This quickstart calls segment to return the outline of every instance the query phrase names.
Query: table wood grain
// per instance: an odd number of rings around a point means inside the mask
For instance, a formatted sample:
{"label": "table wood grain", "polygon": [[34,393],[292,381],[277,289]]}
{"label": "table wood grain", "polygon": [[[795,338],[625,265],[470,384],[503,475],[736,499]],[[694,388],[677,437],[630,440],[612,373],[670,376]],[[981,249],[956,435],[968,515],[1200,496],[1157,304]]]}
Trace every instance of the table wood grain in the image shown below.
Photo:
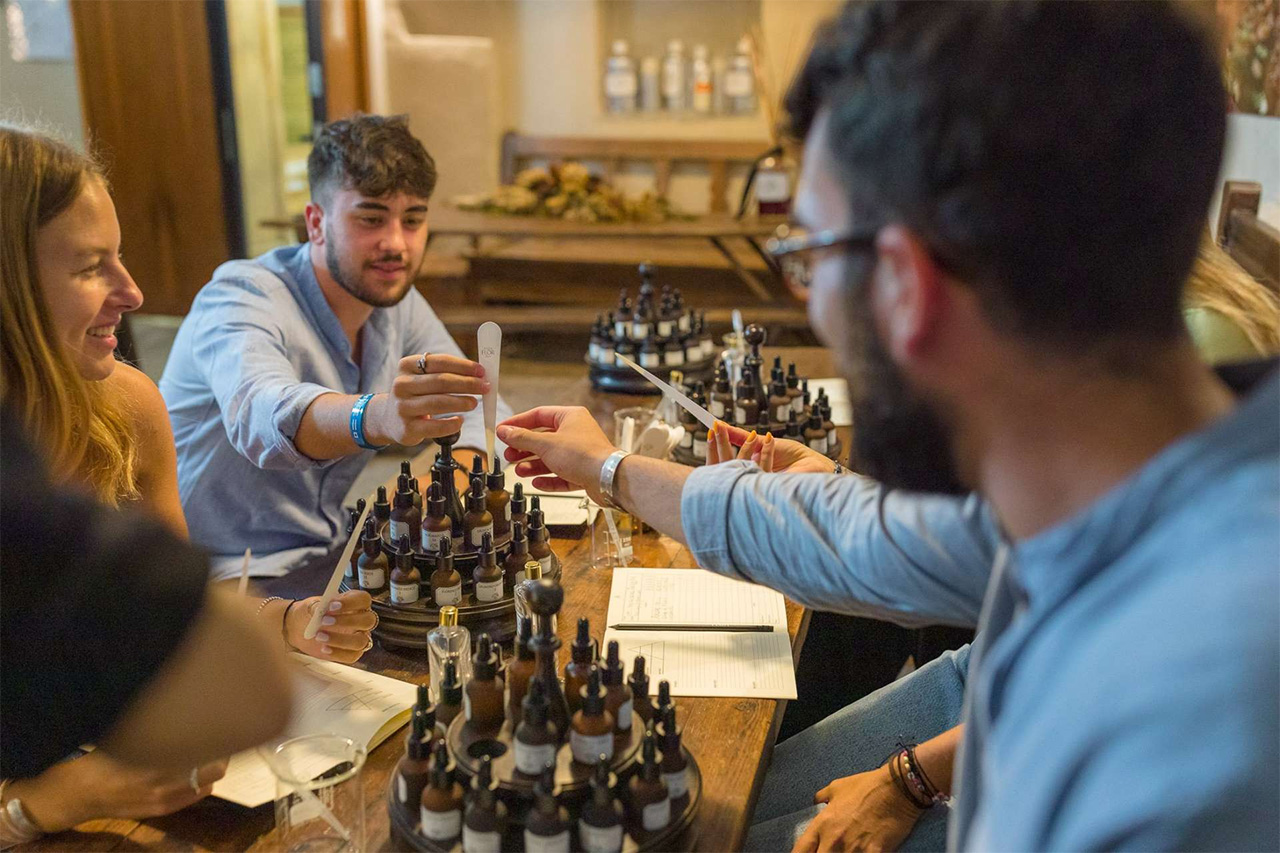
{"label": "table wood grain", "polygon": [[[677,699],[686,744],[698,762],[703,775],[703,797],[696,820],[686,836],[689,848],[702,852],[740,849],[764,778],[786,701],[739,698],[682,697]],[[174,815],[144,820],[98,820],[16,849],[38,851],[274,851],[274,814],[270,804],[252,810],[211,797]],[[503,394],[516,412],[536,404],[586,405],[612,435],[612,412],[622,407],[654,402],[656,398],[593,392],[580,367],[564,363],[503,363]],[[593,637],[602,638],[612,572],[590,567],[590,535],[579,539],[552,539],[552,547],[562,563],[565,603],[558,621],[562,668],[580,616],[591,620]],[[406,726],[370,752],[363,775],[367,806],[367,849],[392,850],[385,796],[390,776],[402,753]],[[425,683],[428,675],[426,652],[383,648],[379,643],[356,666],[417,684]],[[338,556],[336,551],[284,577],[260,584],[263,593],[300,598],[321,593]],[[633,537],[636,566],[692,569],[696,564],[689,550],[673,539],[650,532]],[[779,348],[765,352],[796,363],[801,374],[815,378],[832,375],[829,354],[820,348]],[[798,658],[808,623],[807,611],[788,600],[786,607],[793,658]],[[842,429],[842,439],[848,447],[848,429]]]}

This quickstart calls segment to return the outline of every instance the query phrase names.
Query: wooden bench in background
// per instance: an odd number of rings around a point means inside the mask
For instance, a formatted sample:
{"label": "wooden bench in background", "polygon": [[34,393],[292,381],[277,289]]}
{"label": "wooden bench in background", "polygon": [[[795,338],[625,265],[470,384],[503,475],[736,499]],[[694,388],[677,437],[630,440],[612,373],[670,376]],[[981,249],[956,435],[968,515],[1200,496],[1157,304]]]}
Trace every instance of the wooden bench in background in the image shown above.
{"label": "wooden bench in background", "polygon": [[1240,266],[1274,292],[1280,295],[1280,230],[1258,218],[1262,189],[1259,183],[1227,180],[1224,187],[1214,238]]}

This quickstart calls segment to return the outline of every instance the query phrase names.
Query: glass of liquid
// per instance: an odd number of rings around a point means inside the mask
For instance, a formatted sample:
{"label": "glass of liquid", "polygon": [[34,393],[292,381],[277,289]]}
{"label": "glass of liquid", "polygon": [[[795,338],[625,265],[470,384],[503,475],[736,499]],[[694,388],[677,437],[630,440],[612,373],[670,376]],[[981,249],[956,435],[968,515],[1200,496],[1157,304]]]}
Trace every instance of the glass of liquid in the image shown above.
{"label": "glass of liquid", "polygon": [[363,744],[335,734],[319,734],[293,738],[270,748],[259,749],[276,778],[276,838],[269,848],[297,853],[357,853],[366,849],[365,800],[362,774],[367,752]]}
{"label": "glass of liquid", "polygon": [[610,570],[617,567],[630,565],[634,555],[632,546],[633,518],[630,514],[620,509],[601,507],[588,499],[583,499],[583,508],[587,510],[589,519],[596,510],[598,514],[589,525],[591,533],[591,564],[593,568]]}

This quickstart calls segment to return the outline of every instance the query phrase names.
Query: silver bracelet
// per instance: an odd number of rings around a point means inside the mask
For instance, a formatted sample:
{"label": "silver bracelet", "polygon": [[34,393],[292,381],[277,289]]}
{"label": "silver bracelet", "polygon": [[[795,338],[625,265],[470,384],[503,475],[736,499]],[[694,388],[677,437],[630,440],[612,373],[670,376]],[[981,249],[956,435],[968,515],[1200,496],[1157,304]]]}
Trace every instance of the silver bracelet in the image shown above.
{"label": "silver bracelet", "polygon": [[3,836],[3,846],[7,847],[15,844],[26,843],[41,837],[44,833],[27,815],[18,798],[13,798],[4,803],[4,791],[11,780],[5,779],[0,784],[0,817],[0,836]]}
{"label": "silver bracelet", "polygon": [[273,601],[284,601],[285,599],[279,596],[271,596],[262,600],[259,606],[255,612],[255,617],[260,616],[262,612],[269,603]]}
{"label": "silver bracelet", "polygon": [[614,492],[614,483],[617,471],[622,460],[631,454],[624,450],[615,450],[603,463],[600,473],[599,487],[602,495],[610,507],[618,507]]}

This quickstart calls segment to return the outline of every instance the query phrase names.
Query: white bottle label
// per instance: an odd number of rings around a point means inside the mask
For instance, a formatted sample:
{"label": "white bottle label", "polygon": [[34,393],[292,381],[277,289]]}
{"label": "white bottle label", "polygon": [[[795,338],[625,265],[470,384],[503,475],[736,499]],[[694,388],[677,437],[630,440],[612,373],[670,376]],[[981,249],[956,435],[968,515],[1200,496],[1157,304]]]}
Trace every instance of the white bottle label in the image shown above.
{"label": "white bottle label", "polygon": [[447,841],[455,838],[461,833],[462,815],[460,809],[442,813],[430,811],[423,805],[420,809],[421,830],[423,835],[428,839],[434,841]]}
{"label": "white bottle label", "polygon": [[626,731],[630,729],[632,725],[633,711],[633,700],[629,697],[619,706],[617,714],[617,728],[621,731]]}
{"label": "white bottle label", "polygon": [[584,735],[575,730],[570,733],[570,742],[573,758],[580,763],[589,766],[593,766],[598,762],[600,754],[604,754],[608,758],[612,758],[614,746],[614,737],[612,732],[594,736]]}
{"label": "white bottle label", "polygon": [[702,350],[700,343],[694,342],[688,344],[685,353],[686,362],[695,362],[701,360]]}
{"label": "white bottle label", "polygon": [[515,744],[515,763],[518,771],[527,775],[535,776],[541,773],[546,764],[555,761],[556,755],[556,746],[552,744],[532,745],[516,739]]}
{"label": "white bottle label", "polygon": [[451,539],[451,531],[447,529],[439,531],[433,531],[423,528],[421,537],[422,546],[425,551],[432,552],[438,552],[441,542],[447,539]]}
{"label": "white bottle label", "polygon": [[704,358],[711,358],[714,353],[714,343],[711,338],[708,337],[702,341],[702,350]]}
{"label": "white bottle label", "polygon": [[618,853],[622,850],[623,840],[623,829],[621,825],[604,828],[592,826],[584,821],[579,821],[579,838],[585,853]]}
{"label": "white bottle label", "polygon": [[461,603],[462,597],[462,589],[460,581],[458,584],[449,587],[439,588],[435,589],[435,601],[437,606],[452,605],[457,605]]}
{"label": "white bottle label", "polygon": [[615,337],[620,340],[627,339],[630,326],[629,321],[621,320],[617,320],[615,323]]}
{"label": "white bottle label", "polygon": [[746,97],[752,95],[753,83],[751,73],[744,69],[733,69],[726,72],[724,83],[724,93],[730,97]]}
{"label": "white bottle label", "polygon": [[775,420],[782,422],[787,422],[791,410],[790,402],[777,406],[775,410]]}
{"label": "white bottle label", "polygon": [[393,583],[391,586],[391,599],[393,603],[402,604],[409,604],[418,601],[420,592],[418,583]]}
{"label": "white bottle label", "polygon": [[734,410],[734,419],[736,424],[745,424],[746,420],[746,412],[743,407],[735,405]]}
{"label": "white bottle label", "polygon": [[827,446],[825,436],[818,438],[814,438],[809,440],[808,444],[810,448],[818,452],[825,454]]}
{"label": "white bottle label", "polygon": [[833,430],[827,433],[827,439],[826,444],[827,452],[831,452],[834,451],[838,441],[838,437],[836,432]]}
{"label": "white bottle label", "polygon": [[467,853],[501,853],[501,835],[497,832],[483,832],[472,829],[464,825],[463,830],[463,850]]}
{"label": "white bottle label", "polygon": [[804,411],[803,395],[799,395],[792,399],[792,410],[796,412],[799,415],[803,415]]}
{"label": "white bottle label", "polygon": [[411,537],[410,525],[406,522],[402,521],[397,521],[393,519],[389,524],[389,534],[392,544],[398,547],[401,537]]}
{"label": "white bottle label", "polygon": [[650,323],[644,322],[635,322],[632,326],[632,335],[633,339],[642,341],[649,336]]}
{"label": "white bottle label", "polygon": [[544,577],[549,574],[552,568],[552,559],[550,555],[539,560]]}
{"label": "white bottle label", "polygon": [[705,460],[707,457],[707,438],[695,438],[693,442],[693,453],[696,458]]}
{"label": "white bottle label", "polygon": [[687,770],[681,770],[681,771],[669,773],[663,773],[662,777],[668,788],[670,799],[678,799],[686,795],[688,791]]}
{"label": "white bottle label", "polygon": [[611,72],[606,75],[605,82],[605,91],[607,96],[611,98],[625,98],[634,97],[637,92],[637,81],[633,74],[625,72]]}
{"label": "white bottle label", "polygon": [[504,520],[509,524],[511,520],[512,514],[511,505],[509,501],[508,503],[504,504],[503,510]]}
{"label": "white bottle label", "polygon": [[670,350],[665,352],[665,362],[666,366],[682,366],[685,362],[685,352],[681,349],[676,350]]}
{"label": "white bottle label", "polygon": [[791,198],[790,181],[788,175],[781,171],[759,171],[756,176],[755,189],[757,200],[761,202],[785,202]]}
{"label": "white bottle label", "polygon": [[670,823],[670,801],[669,797],[659,801],[645,806],[642,812],[642,828],[647,831],[657,831],[665,828]]}
{"label": "white bottle label", "polygon": [[463,694],[463,709],[464,719],[470,721],[472,717],[472,709],[470,696],[468,691],[464,689]]}
{"label": "white bottle label", "polygon": [[358,582],[361,588],[366,589],[378,589],[385,585],[385,569],[374,567],[359,567],[359,578]]}
{"label": "white bottle label", "polygon": [[407,804],[409,797],[407,781],[402,774],[398,774],[397,780],[398,786],[398,795],[399,801],[403,804]]}
{"label": "white bottle label", "polygon": [[481,525],[472,529],[471,534],[471,544],[476,548],[480,548],[484,534],[489,534],[492,543],[493,536],[493,525],[492,522],[486,525]]}
{"label": "white bottle label", "polygon": [[528,853],[569,853],[569,832],[566,830],[554,836],[538,836],[525,829],[524,834],[524,850]]}
{"label": "white bottle label", "polygon": [[685,428],[685,432],[680,439],[679,446],[685,449],[692,449],[693,445],[693,437],[691,429],[686,426]]}
{"label": "white bottle label", "polygon": [[615,352],[612,346],[601,347],[599,362],[606,364],[615,364]]}
{"label": "white bottle label", "polygon": [[487,582],[477,582],[475,586],[475,591],[476,599],[481,602],[492,602],[501,600],[503,596],[503,581],[500,577],[498,580]]}
{"label": "white bottle label", "polygon": [[595,361],[599,360],[600,350],[599,345],[595,342],[590,342],[589,345],[588,356],[590,360]]}
{"label": "white bottle label", "polygon": [[725,409],[723,401],[713,398],[710,402],[710,411],[714,418],[723,418],[725,415]]}
{"label": "white bottle label", "polygon": [[660,366],[660,355],[655,352],[641,353],[641,365],[647,367],[656,367]]}
{"label": "white bottle label", "polygon": [[352,579],[358,576],[358,565],[354,559],[348,562],[348,563],[344,572],[344,577],[348,579]]}
{"label": "white bottle label", "polygon": [[673,322],[670,320],[659,320],[657,324],[657,333],[659,337],[670,337],[673,329]]}

